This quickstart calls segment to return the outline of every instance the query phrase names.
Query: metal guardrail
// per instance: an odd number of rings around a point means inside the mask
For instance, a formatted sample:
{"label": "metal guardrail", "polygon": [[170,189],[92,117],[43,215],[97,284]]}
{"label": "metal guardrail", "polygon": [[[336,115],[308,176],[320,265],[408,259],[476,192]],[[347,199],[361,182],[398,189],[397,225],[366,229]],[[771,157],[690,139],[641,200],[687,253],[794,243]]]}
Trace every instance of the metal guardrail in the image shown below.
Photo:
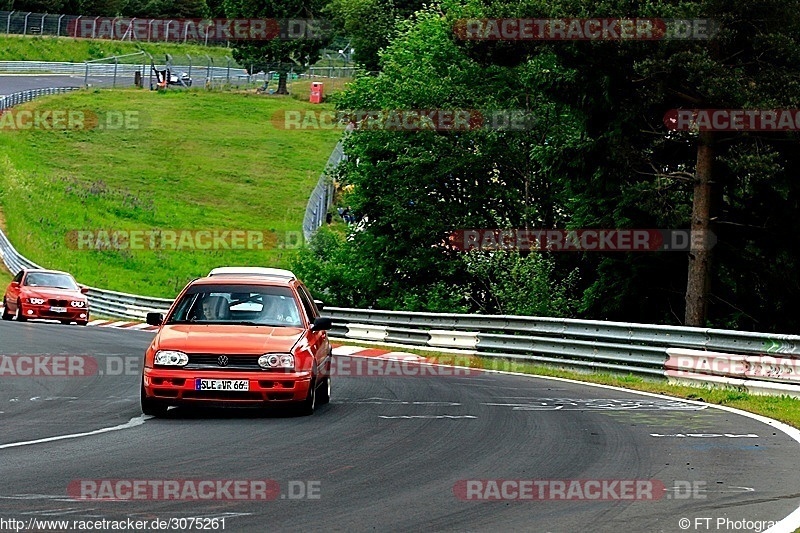
{"label": "metal guardrail", "polygon": [[332,204],[334,195],[334,186],[327,172],[329,170],[336,167],[340,162],[346,158],[343,151],[342,141],[338,142],[326,165],[326,170],[320,177],[309,198],[304,216],[303,227],[304,238],[307,243],[310,240],[316,230],[323,225],[326,221],[328,210]]}
{"label": "metal guardrail", "polygon": [[510,335],[515,339],[527,336],[531,338],[539,337],[572,339],[625,346],[680,347],[746,354],[780,354],[800,356],[800,336],[680,326],[669,326],[605,321],[502,315],[454,314],[367,310],[343,308],[325,308],[332,316],[341,322],[410,329],[449,330],[460,332],[473,332],[477,338],[476,345],[499,347]]}
{"label": "metal guardrail", "polygon": [[688,327],[539,317],[430,313],[366,310],[330,307],[323,311],[337,323],[331,335],[347,338],[434,348],[440,347],[465,349],[483,356],[517,359],[548,364],[556,364],[582,370],[599,369],[617,372],[664,376],[668,349],[678,347],[741,354],[779,354],[800,359],[800,336]]}
{"label": "metal guardrail", "polygon": [[62,88],[44,88],[18,92],[7,95],[0,95],[0,111],[5,110],[17,105],[28,102],[38,97],[57,94],[61,94],[80,89],[79,87],[66,87]]}

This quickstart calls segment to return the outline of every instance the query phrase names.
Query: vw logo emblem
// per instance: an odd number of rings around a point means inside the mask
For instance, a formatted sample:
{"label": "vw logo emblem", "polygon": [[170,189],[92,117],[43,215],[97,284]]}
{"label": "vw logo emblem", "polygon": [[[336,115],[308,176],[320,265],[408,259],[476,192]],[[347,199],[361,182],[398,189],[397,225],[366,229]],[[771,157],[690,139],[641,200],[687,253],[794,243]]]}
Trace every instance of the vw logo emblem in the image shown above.
{"label": "vw logo emblem", "polygon": [[222,355],[217,358],[218,365],[223,367],[228,365],[229,361],[228,357],[224,355]]}

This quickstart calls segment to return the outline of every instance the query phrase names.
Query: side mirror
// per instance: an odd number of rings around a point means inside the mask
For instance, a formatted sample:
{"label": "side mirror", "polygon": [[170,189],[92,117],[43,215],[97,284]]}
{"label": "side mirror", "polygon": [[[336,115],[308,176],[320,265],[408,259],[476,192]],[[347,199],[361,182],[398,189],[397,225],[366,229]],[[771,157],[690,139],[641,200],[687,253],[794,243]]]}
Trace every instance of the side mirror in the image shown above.
{"label": "side mirror", "polygon": [[84,286],[80,286],[80,292],[83,294],[87,294],[89,291],[89,287]]}
{"label": "side mirror", "polygon": [[314,321],[311,330],[314,331],[319,331],[330,330],[332,327],[332,319],[328,317],[317,317]]}
{"label": "side mirror", "polygon": [[160,326],[163,322],[164,318],[162,313],[154,312],[148,312],[146,316],[146,324],[154,326]]}
{"label": "side mirror", "polygon": [[318,310],[320,310],[324,309],[324,302],[323,302],[320,300],[314,300],[314,302]]}

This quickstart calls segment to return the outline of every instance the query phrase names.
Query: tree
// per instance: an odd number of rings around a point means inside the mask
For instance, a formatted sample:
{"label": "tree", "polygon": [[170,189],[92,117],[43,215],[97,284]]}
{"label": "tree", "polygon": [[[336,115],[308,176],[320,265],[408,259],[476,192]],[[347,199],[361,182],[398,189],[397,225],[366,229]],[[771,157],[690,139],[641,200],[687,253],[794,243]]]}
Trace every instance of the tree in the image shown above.
{"label": "tree", "polygon": [[[754,7],[703,2],[651,3],[632,11],[628,2],[548,1],[508,4],[461,3],[454,0],[399,26],[399,35],[381,54],[381,75],[357,80],[341,100],[343,109],[524,108],[543,119],[527,132],[426,132],[359,131],[346,144],[350,156],[340,178],[356,186],[354,208],[368,217],[368,223],[341,245],[354,250],[351,268],[369,273],[363,292],[371,305],[402,308],[414,294],[414,305],[432,305],[421,297],[444,285],[472,309],[483,309],[492,298],[456,255],[441,245],[447,229],[476,227],[613,228],[692,228],[694,199],[711,198],[694,216],[715,231],[714,263],[706,253],[697,293],[710,304],[707,325],[776,330],[800,328],[800,321],[786,311],[800,295],[800,253],[778,237],[798,230],[800,156],[796,133],[715,133],[704,153],[698,132],[669,132],[664,125],[664,114],[671,109],[691,107],[798,107],[797,17],[785,3],[758,2]],[[552,277],[557,280],[580,268],[581,315],[585,317],[650,322],[701,323],[686,315],[687,253],[554,254]],[[462,41],[454,36],[453,25],[461,18],[501,17],[628,16],[680,18],[706,16],[722,19],[723,33],[714,41],[498,42]]]}
{"label": "tree", "polygon": [[[730,272],[754,267],[745,258],[732,256],[732,229],[763,227],[758,250],[770,244],[767,227],[795,227],[797,186],[786,179],[797,172],[794,150],[798,138],[792,133],[751,134],[733,133],[669,133],[663,126],[664,113],[675,108],[796,108],[800,100],[798,31],[800,24],[795,2],[771,0],[734,4],[712,0],[680,3],[653,2],[634,7],[628,2],[571,0],[558,2],[531,0],[518,5],[470,3],[471,12],[490,17],[615,17],[712,18],[721,23],[721,32],[711,40],[643,42],[465,42],[461,45],[471,56],[488,64],[518,65],[540,54],[556,54],[558,64],[578,74],[571,80],[562,80],[546,92],[548,98],[569,106],[587,116],[587,137],[591,140],[570,167],[563,167],[560,184],[571,190],[576,201],[567,207],[579,224],[669,223],[717,232],[716,256],[725,261],[713,269],[711,240],[689,253],[689,274],[685,289],[684,324],[706,326],[709,302],[714,303],[717,322],[740,324],[745,317],[753,328],[765,314],[773,316],[762,302],[766,294],[778,301],[785,300],[786,277],[778,275],[752,282],[733,286]],[[631,309],[654,291],[625,276],[640,271],[647,259],[639,257],[602,258],[597,261],[598,282],[589,290],[585,310],[607,318],[643,315]],[[752,203],[754,207],[770,196],[774,202],[772,215],[757,211],[742,203],[733,202],[744,190],[761,195]],[[653,264],[646,269],[666,273],[653,279],[673,280],[663,288],[676,296],[675,269]],[[780,202],[761,185],[778,182],[785,196]],[[800,256],[782,253],[798,273]],[[780,318],[766,327],[798,322]],[[741,305],[742,299],[756,305],[748,312]],[[670,296],[670,312],[677,319]]]}
{"label": "tree", "polygon": [[331,17],[334,26],[346,35],[355,51],[354,58],[366,71],[377,71],[379,67],[379,54],[398,33],[398,23],[411,18],[413,14],[424,7],[422,0],[331,0],[324,10],[325,14]]}
{"label": "tree", "polygon": [[240,41],[235,44],[234,57],[240,64],[248,66],[254,73],[263,70],[276,70],[279,74],[278,94],[288,94],[286,82],[290,70],[301,72],[318,61],[322,50],[331,39],[330,31],[320,17],[326,0],[222,0],[226,15],[230,18],[251,18],[274,19],[281,23],[291,20],[301,21],[289,30],[299,38],[285,39],[277,38],[266,41]]}
{"label": "tree", "polygon": [[[436,11],[420,12],[417,22],[402,22],[400,36],[382,55],[382,73],[356,79],[351,90],[339,97],[340,110],[479,110],[489,123],[493,112],[518,110],[559,120],[542,120],[521,131],[504,131],[492,128],[457,131],[400,131],[389,128],[356,130],[345,142],[348,160],[339,170],[339,179],[356,187],[351,206],[364,220],[363,229],[354,232],[338,247],[318,253],[317,271],[345,272],[345,279],[360,281],[355,285],[362,304],[378,307],[438,310],[497,308],[483,295],[486,282],[482,272],[471,273],[462,253],[451,248],[448,237],[455,230],[477,227],[518,227],[528,221],[557,218],[559,210],[552,205],[558,200],[548,190],[546,167],[569,151],[578,122],[568,111],[539,98],[536,86],[543,71],[555,66],[544,57],[535,64],[511,70],[500,67],[485,67],[467,57],[451,39],[451,29]],[[544,284],[563,274],[555,267],[533,270]],[[340,248],[350,249],[345,265],[335,266],[344,255]],[[542,139],[554,140],[551,146],[542,146]]]}

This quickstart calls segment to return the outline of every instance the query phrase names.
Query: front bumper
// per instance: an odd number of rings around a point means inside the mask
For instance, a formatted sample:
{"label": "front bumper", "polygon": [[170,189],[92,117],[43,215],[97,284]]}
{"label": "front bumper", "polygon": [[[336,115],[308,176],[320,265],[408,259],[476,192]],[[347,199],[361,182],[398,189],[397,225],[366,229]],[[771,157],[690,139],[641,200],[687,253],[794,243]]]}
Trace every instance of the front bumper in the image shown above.
{"label": "front bumper", "polygon": [[81,308],[67,307],[65,312],[56,312],[52,310],[50,305],[36,305],[23,303],[21,306],[21,314],[27,319],[69,320],[79,322],[88,322],[89,318],[89,311],[87,307]]}
{"label": "front bumper", "polygon": [[[280,372],[224,371],[182,370],[155,368],[145,368],[143,375],[144,390],[148,398],[158,400],[170,405],[203,404],[223,404],[235,406],[261,406],[302,401],[306,399],[311,385],[311,372],[284,373]],[[198,379],[249,380],[249,391],[226,391],[196,390],[195,384]]]}

